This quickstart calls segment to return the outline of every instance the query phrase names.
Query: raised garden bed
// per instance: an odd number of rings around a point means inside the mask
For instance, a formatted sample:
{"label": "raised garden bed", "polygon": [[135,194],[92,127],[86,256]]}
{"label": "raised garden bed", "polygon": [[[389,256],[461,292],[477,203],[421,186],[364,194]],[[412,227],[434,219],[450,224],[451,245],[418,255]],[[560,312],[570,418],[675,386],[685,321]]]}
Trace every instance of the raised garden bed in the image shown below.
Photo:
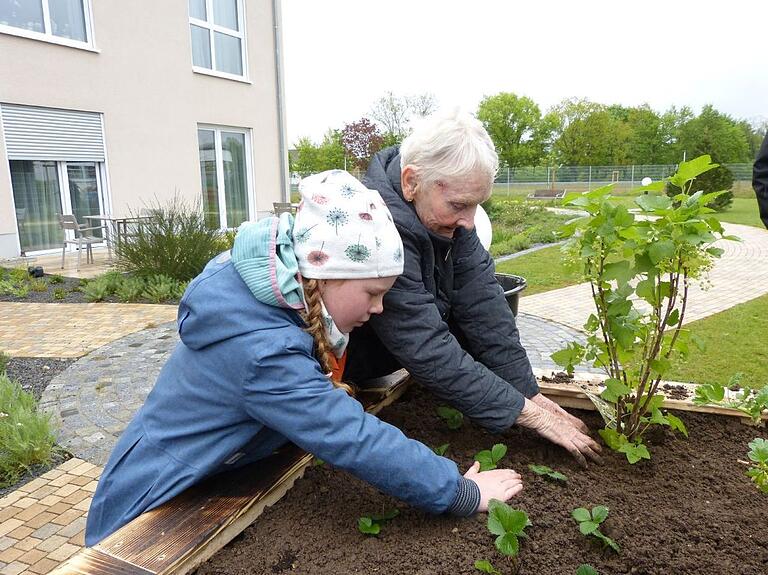
{"label": "raised garden bed", "polygon": [[[385,573],[390,574],[477,573],[472,564],[479,559],[489,559],[501,573],[573,574],[581,563],[590,563],[602,574],[630,573],[645,574],[753,575],[768,573],[768,496],[759,492],[744,473],[746,468],[736,460],[746,458],[747,443],[756,437],[768,437],[768,431],[747,426],[734,417],[678,412],[691,433],[688,440],[657,427],[647,435],[653,459],[630,466],[622,454],[604,450],[605,465],[582,470],[563,450],[518,427],[499,436],[490,434],[466,421],[460,430],[450,431],[435,413],[438,404],[431,395],[414,386],[401,401],[382,412],[381,417],[403,429],[406,434],[433,446],[451,443],[446,455],[467,469],[475,453],[501,441],[510,447],[501,464],[522,472],[527,489],[510,504],[527,512],[533,524],[526,532],[517,561],[505,560],[496,550],[483,513],[468,519],[430,516],[395,501],[348,474],[325,465],[310,468],[289,493],[242,534],[196,571],[199,575],[270,573]],[[570,513],[575,507],[608,506],[611,513],[600,529],[623,548],[620,556],[581,535]],[[397,507],[401,514],[383,527],[379,537],[364,536],[357,529],[357,517],[384,512]],[[568,475],[567,485],[546,481],[527,470],[531,463],[547,465]],[[596,412],[576,412],[595,430],[602,424]]]}

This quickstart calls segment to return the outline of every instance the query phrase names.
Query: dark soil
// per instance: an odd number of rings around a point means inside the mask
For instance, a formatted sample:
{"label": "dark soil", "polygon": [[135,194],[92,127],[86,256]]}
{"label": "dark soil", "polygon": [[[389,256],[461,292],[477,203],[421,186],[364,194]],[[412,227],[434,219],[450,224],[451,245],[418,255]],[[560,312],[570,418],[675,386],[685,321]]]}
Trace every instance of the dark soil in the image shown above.
{"label": "dark soil", "polygon": [[[687,440],[660,429],[646,438],[653,458],[630,467],[623,455],[610,452],[605,455],[606,464],[581,470],[563,450],[518,427],[496,437],[467,422],[457,431],[449,431],[435,413],[436,403],[428,393],[416,388],[382,414],[382,418],[400,427],[408,435],[433,446],[451,442],[447,455],[464,470],[469,467],[476,452],[503,441],[510,449],[502,464],[522,472],[527,489],[509,503],[527,512],[532,522],[516,562],[502,558],[493,545],[494,537],[487,530],[485,513],[463,519],[445,516],[430,516],[400,503],[348,474],[325,465],[308,468],[306,474],[280,502],[265,512],[251,527],[196,571],[200,575],[281,573],[326,574],[369,573],[396,574],[472,574],[474,560],[487,559],[503,574],[574,574],[581,563],[590,563],[602,574],[638,574],[755,575],[768,573],[768,496],[760,493],[744,474],[746,467],[736,461],[746,458],[747,443],[757,436],[768,437],[767,430],[747,427],[734,418],[679,412],[691,436]],[[575,507],[609,506],[610,513],[601,530],[623,547],[620,556],[602,548],[596,540],[582,536],[570,514]],[[397,507],[401,514],[383,527],[378,537],[363,536],[357,529],[357,518]],[[545,464],[569,476],[566,486],[536,476],[526,467],[532,463]],[[591,412],[577,412],[593,430],[602,426],[598,414]]]}
{"label": "dark soil", "polygon": [[35,358],[15,357],[9,360],[6,371],[9,378],[19,383],[25,391],[31,392],[38,402],[44,390],[51,381],[55,377],[75,361],[75,359]]}

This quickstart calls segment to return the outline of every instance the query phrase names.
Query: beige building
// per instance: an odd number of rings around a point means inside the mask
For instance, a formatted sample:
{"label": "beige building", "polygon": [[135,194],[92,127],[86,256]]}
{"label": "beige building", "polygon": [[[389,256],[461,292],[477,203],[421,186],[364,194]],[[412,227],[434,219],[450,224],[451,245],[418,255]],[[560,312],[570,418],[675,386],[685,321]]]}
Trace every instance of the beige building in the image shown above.
{"label": "beige building", "polygon": [[287,199],[287,159],[284,138],[279,0],[136,0],[128,2],[97,2],[93,0],[16,0],[0,4],[0,258],[60,250],[64,239],[58,215],[74,214],[82,224],[88,215],[109,214],[120,218],[179,196],[188,201],[200,201],[210,227],[231,228],[271,210],[272,202]]}

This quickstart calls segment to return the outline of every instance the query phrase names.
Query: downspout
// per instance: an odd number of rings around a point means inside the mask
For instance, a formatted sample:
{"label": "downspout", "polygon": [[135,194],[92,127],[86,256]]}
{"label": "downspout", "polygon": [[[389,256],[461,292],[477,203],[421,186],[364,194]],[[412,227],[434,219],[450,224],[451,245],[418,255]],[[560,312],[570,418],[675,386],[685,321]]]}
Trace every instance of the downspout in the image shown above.
{"label": "downspout", "polygon": [[284,104],[284,97],[283,74],[281,4],[280,0],[272,0],[272,5],[274,40],[275,71],[279,142],[280,176],[282,190],[281,201],[290,202],[290,185],[287,146],[287,139]]}

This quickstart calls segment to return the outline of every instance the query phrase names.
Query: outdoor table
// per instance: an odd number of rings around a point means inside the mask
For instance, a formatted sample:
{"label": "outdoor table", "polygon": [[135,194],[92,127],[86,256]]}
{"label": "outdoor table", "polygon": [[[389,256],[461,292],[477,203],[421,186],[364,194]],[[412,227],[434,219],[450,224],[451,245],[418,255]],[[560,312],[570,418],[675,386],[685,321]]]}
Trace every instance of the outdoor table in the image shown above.
{"label": "outdoor table", "polygon": [[104,228],[106,232],[105,240],[108,250],[108,259],[112,262],[112,246],[120,243],[122,238],[127,237],[127,227],[129,223],[141,223],[152,218],[149,216],[140,216],[118,217],[106,214],[97,214],[93,215],[84,216],[85,220],[103,222],[107,224]]}

